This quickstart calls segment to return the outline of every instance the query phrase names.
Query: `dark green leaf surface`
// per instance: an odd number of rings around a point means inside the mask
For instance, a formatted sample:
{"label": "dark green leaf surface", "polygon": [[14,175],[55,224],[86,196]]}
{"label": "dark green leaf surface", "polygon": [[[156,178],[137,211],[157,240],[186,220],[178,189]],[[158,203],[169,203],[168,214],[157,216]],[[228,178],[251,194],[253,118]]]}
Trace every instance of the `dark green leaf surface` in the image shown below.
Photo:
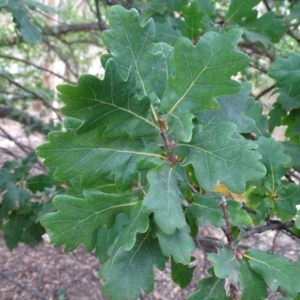
{"label": "dark green leaf surface", "polygon": [[197,114],[198,123],[203,125],[203,129],[207,128],[207,129],[211,126],[220,124],[230,122],[235,124],[238,132],[243,133],[251,132],[251,131],[255,125],[255,121],[249,117],[245,116],[245,112],[253,106],[254,102],[253,98],[249,97],[252,87],[251,82],[243,82],[242,85],[242,89],[237,94],[225,96],[220,96],[216,98],[219,104],[219,108],[215,110],[205,110]]}
{"label": "dark green leaf surface", "polygon": [[198,6],[198,10],[203,13],[202,22],[206,30],[211,30],[212,27],[214,27],[215,12],[215,8],[211,1],[209,0],[196,0]]}
{"label": "dark green leaf surface", "polygon": [[215,276],[214,272],[211,268],[208,272],[213,276],[199,280],[197,284],[197,285],[200,290],[195,292],[188,297],[187,300],[229,300],[229,297],[226,296],[226,292],[224,287],[225,281],[224,279],[221,279]]}
{"label": "dark green leaf surface", "polygon": [[105,76],[104,80],[100,80],[96,77],[91,75],[84,75],[79,78],[77,86],[67,85],[59,85],[57,88],[59,92],[59,97],[66,105],[61,110],[65,115],[82,120],[83,124],[75,131],[78,133],[84,133],[92,130],[98,127],[103,127],[107,128],[104,134],[107,138],[115,139],[121,136],[128,135],[134,138],[138,137],[157,136],[159,133],[158,127],[148,116],[150,108],[150,100],[146,97],[141,100],[138,99],[135,89],[135,75],[133,70],[129,71],[128,77],[125,81],[121,76],[117,65],[111,58],[106,65]]}
{"label": "dark green leaf surface", "polygon": [[107,194],[96,191],[84,191],[84,199],[67,196],[56,196],[53,200],[53,205],[57,208],[58,212],[48,214],[42,217],[41,220],[42,225],[50,230],[49,235],[51,242],[56,247],[63,245],[65,245],[65,251],[71,251],[75,249],[82,243],[88,251],[92,251],[95,247],[96,243],[98,230],[105,226],[110,229],[114,224],[116,215],[123,212],[128,214],[132,207],[138,203],[136,198],[130,195],[122,194]]}
{"label": "dark green leaf surface", "polygon": [[183,36],[182,35],[181,33],[178,29],[174,29],[170,23],[168,22],[164,22],[166,23],[155,23],[156,29],[156,41],[159,42],[164,42],[170,45],[174,45],[178,38]]}
{"label": "dark green leaf surface", "polygon": [[[183,113],[195,113],[207,109],[215,109],[219,106],[214,97],[221,95],[237,93],[240,89],[240,84],[230,77],[246,67],[249,61],[248,56],[235,50],[236,45],[241,35],[241,30],[235,29],[221,35],[214,32],[208,32],[203,35],[195,47],[191,41],[185,38],[180,38],[176,43],[174,47],[174,53],[175,75],[169,78],[165,92],[163,96],[161,108],[163,112],[177,116],[178,112],[181,117]],[[190,125],[186,130],[186,136],[190,136]]]}
{"label": "dark green leaf surface", "polygon": [[136,244],[130,251],[120,250],[117,255],[112,266],[110,265],[110,261],[108,261],[100,268],[100,277],[107,279],[102,289],[103,293],[107,294],[112,300],[136,300],[139,296],[142,288],[145,293],[150,293],[154,286],[154,282],[153,265],[156,265],[161,271],[164,267],[164,257],[160,250],[157,239],[153,239],[149,237],[149,233],[141,235],[140,233],[137,237]]}
{"label": "dark green leaf surface", "polygon": [[282,122],[282,120],[287,114],[287,113],[282,107],[282,105],[277,102],[275,103],[274,104],[272,110],[269,112],[268,117],[269,115],[268,124],[268,128],[270,132],[273,132],[276,126],[281,126]]}
{"label": "dark green leaf surface", "polygon": [[268,75],[276,80],[276,85],[279,87],[289,87],[289,96],[294,97],[300,95],[300,87],[299,83],[300,79],[300,71],[299,73],[300,65],[300,53],[290,52],[287,58],[277,58],[268,70]]}
{"label": "dark green leaf surface", "polygon": [[[195,195],[193,203],[186,209],[192,214],[197,217],[197,222],[199,226],[204,226],[208,221],[215,227],[219,228],[225,225],[223,214],[219,204],[221,199],[222,195],[215,193],[210,195]],[[235,201],[227,201],[226,209],[227,209],[229,213],[229,217],[233,226],[240,224],[247,225],[251,224],[252,220],[246,211],[242,210],[242,205]]]}
{"label": "dark green leaf surface", "polygon": [[127,11],[123,7],[116,5],[111,8],[109,12],[108,19],[110,25],[110,29],[103,32],[102,37],[104,42],[118,66],[122,76],[126,79],[130,67],[132,67],[136,74],[138,95],[149,95],[152,91],[159,76],[162,68],[161,61],[163,54],[159,53],[154,54],[153,50],[155,38],[155,26],[153,20],[148,21],[142,28],[140,21],[139,13],[134,9]]}
{"label": "dark green leaf surface", "polygon": [[[196,267],[190,267],[186,265],[182,265],[181,263],[176,263],[172,257],[171,259],[171,273],[172,279],[175,283],[179,285],[181,289],[186,288],[191,282],[193,276],[193,272],[195,268]],[[196,258],[192,257],[192,261],[196,260],[194,259]]]}
{"label": "dark green leaf surface", "polygon": [[280,287],[281,291],[286,293],[292,297],[296,297],[300,290],[300,282],[299,263],[292,263],[288,261],[288,259],[283,256],[276,255],[253,249],[250,249],[245,252],[249,261],[250,267],[264,279],[271,291],[276,291]]}
{"label": "dark green leaf surface", "polygon": [[85,134],[77,135],[73,132],[51,132],[48,137],[50,142],[37,148],[38,155],[45,158],[44,164],[49,167],[56,167],[54,174],[54,178],[61,181],[70,179],[81,175],[81,186],[85,188],[91,187],[97,185],[100,179],[114,172],[117,189],[124,190],[129,188],[134,178],[137,171],[153,167],[162,163],[160,152],[162,150],[153,144],[145,145],[142,141],[138,140],[120,139],[116,140],[108,140],[103,137],[103,127]]}
{"label": "dark green leaf surface", "polygon": [[199,37],[200,31],[201,26],[202,28],[202,18],[204,14],[202,12],[198,11],[198,5],[196,1],[192,1],[188,6],[184,6],[181,10],[182,13],[186,23],[186,30],[188,38],[195,41]]}
{"label": "dark green leaf surface", "polygon": [[104,264],[110,258],[108,254],[108,250],[124,227],[128,224],[128,219],[126,215],[127,214],[121,213],[116,216],[115,220],[115,224],[113,228],[107,229],[107,227],[103,226],[98,232],[97,236],[97,240],[95,252],[97,257],[99,258],[100,264]]}
{"label": "dark green leaf surface", "polygon": [[283,186],[277,191],[276,202],[277,206],[284,211],[289,214],[294,215],[296,212],[296,205],[300,204],[300,186],[293,184],[291,184],[287,186]]}
{"label": "dark green leaf surface", "polygon": [[201,125],[195,126],[190,144],[178,144],[173,148],[175,153],[184,159],[182,164],[185,166],[189,164],[193,165],[198,182],[206,191],[212,191],[219,180],[225,184],[229,190],[235,193],[242,193],[245,189],[245,181],[250,180],[258,179],[263,177],[266,171],[264,166],[256,160],[261,157],[258,153],[251,150],[256,146],[252,143],[241,139],[237,140],[230,137],[236,130],[236,125],[229,123],[215,126],[213,129],[203,130]]}
{"label": "dark green leaf surface", "polygon": [[263,163],[267,170],[267,172],[263,180],[263,185],[271,191],[275,192],[275,189],[280,185],[282,176],[286,173],[288,169],[287,164],[292,160],[289,156],[284,154],[284,147],[282,143],[278,142],[271,138],[260,137],[257,142],[258,146],[259,146],[257,150],[262,156],[261,162]]}
{"label": "dark green leaf surface", "polygon": [[165,233],[158,227],[156,232],[159,242],[162,253],[166,256],[172,255],[172,259],[177,263],[182,263],[180,264],[186,265],[190,263],[191,259],[191,252],[195,251],[196,247],[193,239],[190,235],[190,230],[188,225],[187,225],[180,229],[176,229],[175,233],[169,234]]}
{"label": "dark green leaf surface", "polygon": [[218,253],[217,254],[213,253],[210,253],[207,258],[215,263],[214,270],[217,277],[224,279],[228,277],[230,277],[231,281],[233,284],[237,283],[239,277],[239,273],[238,275],[240,265],[239,261],[235,258],[235,254],[231,251],[225,248],[220,248],[222,249],[218,249]]}
{"label": "dark green leaf surface", "polygon": [[160,167],[154,169],[149,172],[147,177],[150,183],[150,187],[146,196],[143,201],[143,210],[150,213],[153,212],[155,221],[160,228],[167,234],[173,234],[177,228],[179,229],[183,228],[186,223],[185,222],[182,206],[183,201],[185,200],[178,186],[178,176],[176,173],[176,167],[172,168],[167,164],[165,164]]}
{"label": "dark green leaf surface", "polygon": [[8,2],[8,0],[0,0],[0,8],[2,6],[6,6]]}
{"label": "dark green leaf surface", "polygon": [[144,233],[148,230],[149,226],[149,213],[142,212],[142,201],[139,201],[131,210],[129,219],[128,223],[124,228],[118,235],[116,239],[109,249],[108,253],[111,258],[111,265],[118,253],[122,249],[127,250],[127,251],[131,250],[135,243],[136,239],[136,233]]}
{"label": "dark green leaf surface", "polygon": [[241,300],[250,300],[254,299],[259,300],[263,300],[268,296],[268,292],[266,288],[266,284],[263,279],[262,277],[261,277],[255,272],[251,269],[249,265],[248,260],[244,259],[240,261],[240,270],[239,268],[240,276],[240,284],[243,291],[242,294]]}
{"label": "dark green leaf surface", "polygon": [[53,181],[51,177],[45,174],[40,174],[27,179],[26,184],[27,188],[33,192],[34,193],[36,193],[38,191],[42,192],[43,190],[44,192],[45,188],[51,188],[53,185]]}

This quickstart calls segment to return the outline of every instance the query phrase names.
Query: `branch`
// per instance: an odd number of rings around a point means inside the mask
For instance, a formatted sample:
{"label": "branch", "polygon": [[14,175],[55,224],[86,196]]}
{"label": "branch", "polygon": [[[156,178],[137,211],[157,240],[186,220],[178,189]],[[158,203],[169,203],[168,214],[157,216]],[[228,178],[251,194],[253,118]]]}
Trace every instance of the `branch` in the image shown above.
{"label": "branch", "polygon": [[37,65],[29,61],[24,60],[16,57],[5,55],[1,55],[0,53],[0,58],[15,60],[32,66],[43,71],[47,72],[56,76],[71,84],[76,84],[63,76],[52,71],[48,69]]}
{"label": "branch", "polygon": [[273,84],[273,85],[267,88],[260,93],[255,97],[256,101],[257,101],[263,96],[275,88],[275,84]]}
{"label": "branch", "polygon": [[251,228],[247,230],[243,233],[241,238],[244,239],[248,238],[252,235],[254,234],[261,233],[271,230],[285,230],[289,232],[291,231],[288,229],[294,227],[295,223],[295,221],[291,221],[289,222],[283,223],[279,221],[274,220],[272,221],[271,219],[271,223],[266,225],[254,228]]}
{"label": "branch", "polygon": [[28,127],[33,127],[35,131],[45,134],[49,133],[50,132],[50,128],[47,124],[42,122],[41,120],[13,107],[11,107],[0,105],[0,118],[5,119],[3,118],[7,118],[11,120],[16,121]]}
{"label": "branch", "polygon": [[8,275],[1,271],[0,272],[0,276],[1,276],[5,279],[21,289],[26,291],[39,298],[44,299],[49,299],[49,297],[44,294],[43,294],[36,290],[31,288],[28,286],[24,284],[17,281]]}
{"label": "branch", "polygon": [[221,198],[221,202],[220,200],[219,205],[221,208],[223,213],[223,217],[225,221],[226,226],[225,230],[223,230],[227,238],[228,242],[228,248],[231,250],[235,250],[233,245],[234,241],[232,234],[230,221],[229,214],[226,208],[227,202],[225,197],[223,195]]}
{"label": "branch", "polygon": [[20,84],[11,79],[7,76],[2,73],[0,73],[0,76],[4,78],[11,83],[21,89],[35,96],[36,98],[41,100],[45,106],[49,108],[56,113],[57,117],[61,122],[62,120],[59,114],[59,111],[55,108],[39,95],[33,91],[30,90],[26,88]]}
{"label": "branch", "polygon": [[[95,31],[99,31],[99,23],[85,23],[83,24],[70,24],[62,25],[54,27],[45,27],[41,30],[45,35],[57,37],[70,33],[81,32]],[[9,36],[11,37],[8,37],[4,40],[0,40],[0,47],[6,46],[10,46],[22,43],[24,42],[23,38],[20,36],[15,37]],[[103,21],[101,23],[101,31],[108,29],[108,25]]]}

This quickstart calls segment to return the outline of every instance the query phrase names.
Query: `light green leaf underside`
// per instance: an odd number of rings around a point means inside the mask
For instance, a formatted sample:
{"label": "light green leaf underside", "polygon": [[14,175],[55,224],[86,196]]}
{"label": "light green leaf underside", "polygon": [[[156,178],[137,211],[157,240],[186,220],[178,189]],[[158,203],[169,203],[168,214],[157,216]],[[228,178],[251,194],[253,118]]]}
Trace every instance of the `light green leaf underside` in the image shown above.
{"label": "light green leaf underside", "polygon": [[242,139],[234,139],[230,137],[236,130],[236,126],[230,123],[214,126],[214,129],[202,130],[201,125],[195,126],[190,144],[178,144],[172,149],[176,154],[184,159],[182,163],[184,166],[191,164],[194,168],[197,179],[200,185],[207,191],[213,191],[219,179],[227,186],[229,190],[235,193],[242,193],[245,189],[245,181],[262,178],[266,172],[265,167],[257,160],[261,155],[251,149],[256,147],[253,143]]}
{"label": "light green leaf underside", "polygon": [[84,134],[78,135],[71,131],[67,132],[51,132],[48,137],[50,142],[38,147],[37,152],[38,155],[45,158],[44,164],[49,167],[55,167],[54,177],[58,180],[67,180],[81,175],[81,187],[88,188],[98,185],[98,178],[104,177],[114,172],[116,185],[119,190],[125,190],[129,188],[138,170],[142,170],[152,168],[163,163],[162,157],[158,154],[162,151],[158,146],[151,144],[146,145],[140,140],[131,140],[127,138],[114,140],[108,140],[103,137],[103,127]]}
{"label": "light green leaf underside", "polygon": [[150,171],[147,176],[150,186],[148,192],[143,201],[143,210],[150,213],[153,212],[155,221],[162,231],[163,231],[167,234],[173,234],[177,228],[180,229],[186,224],[183,212],[182,205],[183,201],[185,200],[178,186],[178,176],[176,173],[176,167],[172,168],[167,164],[162,165],[162,166]]}
{"label": "light green leaf underside", "polygon": [[125,81],[119,73],[118,68],[114,60],[110,59],[106,65],[104,80],[100,80],[96,77],[92,75],[84,75],[79,78],[77,86],[67,85],[59,85],[57,88],[59,92],[58,96],[66,105],[60,110],[67,116],[73,117],[82,120],[83,124],[77,129],[76,133],[84,133],[99,127],[103,127],[107,128],[104,134],[107,138],[115,139],[127,135],[134,138],[138,137],[157,136],[159,132],[158,126],[149,118],[150,100],[146,97],[141,100],[137,98],[135,85],[136,83],[134,71],[129,71],[128,77]]}
{"label": "light green leaf underside", "polygon": [[157,239],[151,239],[149,232],[146,234],[138,234],[135,245],[130,251],[120,250],[117,255],[112,266],[110,265],[110,261],[108,261],[100,268],[100,277],[107,279],[102,289],[103,293],[107,294],[110,299],[121,300],[137,300],[143,288],[145,293],[150,293],[154,286],[154,282],[153,265],[156,265],[161,271],[164,267],[164,257],[160,250]]}
{"label": "light green leaf underside", "polygon": [[128,214],[132,207],[138,203],[136,198],[130,195],[122,194],[107,194],[96,191],[83,191],[84,199],[64,195],[60,196],[56,196],[53,200],[53,204],[58,210],[58,212],[48,214],[42,217],[41,220],[42,225],[50,230],[49,235],[51,242],[56,247],[63,245],[65,245],[65,251],[71,251],[75,249],[82,243],[88,251],[92,251],[96,245],[97,235],[98,230],[104,226],[109,227],[113,227],[116,215],[122,212]]}
{"label": "light green leaf underside", "polygon": [[289,262],[287,258],[283,256],[271,254],[261,251],[253,249],[250,249],[245,252],[249,261],[250,267],[264,279],[271,291],[276,291],[280,287],[281,291],[286,293],[292,297],[296,297],[300,290],[300,282],[299,263],[293,263]]}

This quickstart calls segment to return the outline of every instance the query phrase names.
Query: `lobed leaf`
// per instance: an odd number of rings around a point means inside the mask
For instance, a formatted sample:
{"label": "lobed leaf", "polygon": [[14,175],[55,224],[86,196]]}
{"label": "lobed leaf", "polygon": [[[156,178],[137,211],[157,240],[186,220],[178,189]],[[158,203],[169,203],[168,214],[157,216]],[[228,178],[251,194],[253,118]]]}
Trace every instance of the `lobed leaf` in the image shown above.
{"label": "lobed leaf", "polygon": [[108,228],[113,227],[114,222],[117,215],[122,212],[128,214],[129,212],[138,202],[136,198],[130,195],[124,194],[108,194],[97,191],[86,191],[83,192],[84,198],[78,198],[65,195],[56,196],[52,201],[53,205],[57,208],[58,212],[46,214],[41,219],[42,225],[50,230],[49,235],[51,242],[56,247],[63,245],[65,245],[65,251],[71,251],[77,248],[80,244],[84,245],[87,251],[92,251],[96,245],[98,230],[105,226]]}
{"label": "lobed leaf", "polygon": [[300,291],[300,282],[299,263],[293,263],[289,262],[287,258],[279,255],[270,254],[265,252],[253,249],[246,250],[246,256],[249,260],[250,267],[264,279],[271,291],[275,291],[279,288],[288,295],[295,298]]}
{"label": "lobed leaf", "polygon": [[289,87],[288,95],[292,97],[298,96],[300,93],[300,84],[299,86],[300,74],[299,70],[300,68],[300,54],[294,52],[290,52],[287,58],[277,58],[268,70],[268,75],[276,80],[276,86],[281,87]]}
{"label": "lobed leaf", "polygon": [[230,123],[214,126],[213,129],[203,129],[201,125],[195,126],[190,144],[178,144],[172,149],[176,154],[184,159],[181,165],[185,166],[191,164],[194,168],[197,179],[200,185],[207,191],[212,191],[215,187],[218,181],[222,181],[228,188],[231,191],[235,193],[243,193],[245,189],[245,181],[262,178],[266,172],[265,168],[261,163],[256,160],[260,158],[259,153],[249,150],[256,147],[253,143],[240,139],[234,139],[230,137],[236,130],[236,126]]}
{"label": "lobed leaf", "polygon": [[149,232],[146,234],[138,234],[135,246],[130,251],[120,250],[114,260],[113,265],[108,261],[104,264],[100,270],[100,277],[107,279],[102,289],[103,293],[107,294],[112,300],[136,300],[139,296],[142,288],[145,293],[150,293],[154,286],[154,282],[153,265],[156,265],[161,271],[164,267],[164,257],[160,250],[157,239],[153,239],[149,236]]}
{"label": "lobed leaf", "polygon": [[143,201],[143,208],[145,212],[152,213],[153,211],[155,221],[161,230],[167,234],[173,234],[177,228],[179,229],[183,228],[186,224],[182,207],[183,202],[185,199],[178,186],[179,179],[180,175],[176,174],[178,166],[173,168],[166,164],[163,165],[155,169],[150,170],[147,176],[150,186],[150,187]]}
{"label": "lobed leaf", "polygon": [[277,188],[281,183],[281,179],[288,169],[287,164],[290,163],[291,159],[289,156],[284,154],[284,147],[282,143],[276,142],[273,138],[259,137],[257,144],[259,146],[257,150],[262,156],[261,161],[267,169],[267,173],[263,179],[263,185],[271,191],[275,192]]}
{"label": "lobed leaf", "polygon": [[40,156],[45,158],[44,164],[49,167],[55,167],[56,169],[53,175],[55,179],[62,181],[81,176],[81,187],[86,188],[97,186],[100,179],[112,173],[115,173],[115,179],[116,185],[119,190],[126,190],[130,187],[135,176],[138,170],[142,170],[152,168],[163,163],[162,158],[159,154],[162,150],[157,146],[151,143],[146,146],[142,140],[132,140],[124,138],[120,138],[116,140],[109,140],[103,137],[104,129],[98,128],[85,134],[77,135],[72,131],[64,132],[51,132],[48,136],[50,142],[37,148],[36,152]]}
{"label": "lobed leaf", "polygon": [[[193,272],[196,267],[189,267],[188,265],[184,265],[180,263],[176,263],[172,257],[171,259],[171,273],[172,279],[175,283],[179,285],[181,289],[185,288],[186,287],[191,283],[193,275]],[[196,260],[194,259],[196,258],[192,257],[192,261]]]}
{"label": "lobed leaf", "polygon": [[136,81],[134,71],[130,69],[126,81],[121,77],[118,66],[114,60],[110,59],[106,65],[105,76],[104,80],[100,80],[96,77],[92,75],[84,75],[79,78],[77,86],[67,85],[59,85],[57,88],[59,92],[58,96],[66,105],[60,110],[67,116],[73,117],[82,120],[83,124],[76,130],[76,133],[85,133],[99,127],[105,127],[104,136],[108,138],[113,139],[128,135],[133,138],[140,137],[157,136],[160,132],[155,122],[148,116],[150,108],[150,101],[146,96],[141,100],[138,99],[136,92]]}

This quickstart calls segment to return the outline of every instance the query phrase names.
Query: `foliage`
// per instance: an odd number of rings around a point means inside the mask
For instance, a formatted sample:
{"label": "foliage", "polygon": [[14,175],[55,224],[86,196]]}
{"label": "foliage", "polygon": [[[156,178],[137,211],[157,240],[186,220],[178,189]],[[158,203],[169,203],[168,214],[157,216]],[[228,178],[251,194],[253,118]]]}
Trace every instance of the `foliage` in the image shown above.
{"label": "foliage", "polygon": [[[300,204],[299,169],[300,146],[299,79],[300,54],[295,51],[293,41],[300,42],[296,34],[300,14],[298,5],[291,3],[282,8],[272,1],[263,1],[259,13],[255,8],[261,1],[257,0],[246,1],[232,0],[228,6],[221,6],[215,1],[192,0],[161,1],[153,0],[146,3],[136,3],[139,10],[125,8],[119,5],[111,6],[107,17],[110,28],[102,32],[102,39],[109,52],[100,57],[105,73],[103,79],[93,75],[81,75],[75,84],[62,84],[57,87],[59,99],[64,103],[61,112],[66,116],[63,122],[64,129],[52,131],[48,136],[49,141],[37,148],[36,152],[52,172],[58,186],[66,185],[66,191],[58,191],[52,202],[56,210],[42,216],[41,224],[48,229],[50,240],[56,247],[64,245],[65,251],[72,251],[82,244],[88,252],[94,250],[101,264],[99,276],[105,280],[103,292],[113,299],[138,299],[142,289],[149,294],[154,288],[153,265],[163,271],[166,260],[171,260],[172,279],[183,288],[190,283],[194,269],[191,265],[198,228],[208,223],[223,230],[227,239],[225,246],[207,257],[214,264],[207,277],[198,281],[198,290],[187,299],[265,299],[270,291],[279,291],[296,300],[300,291],[299,262],[290,262],[284,257],[255,249],[239,252],[238,243],[254,234],[272,230],[284,230],[298,239],[299,220],[296,206]],[[8,236],[11,229],[10,220],[18,216],[18,240],[25,241],[27,227],[22,222],[24,214],[8,196],[13,190],[9,185],[19,183],[18,170],[11,171],[5,164],[1,170],[6,195],[1,207],[8,205],[2,229]],[[34,194],[21,201],[32,204],[28,199],[39,192],[46,192],[50,181],[44,177],[31,177],[27,171],[25,178],[27,188]],[[263,114],[263,105],[257,100],[276,87],[274,93],[276,100],[268,116]],[[286,125],[286,142],[275,141],[272,136],[273,130],[279,125]],[[275,81],[275,85],[262,90],[258,84],[260,77],[268,83]],[[217,191],[221,182],[228,191],[223,195]],[[237,201],[236,194],[243,194],[243,205]],[[25,216],[33,215],[34,222],[37,211],[30,210]],[[12,249],[16,244],[16,240],[7,242]],[[225,282],[229,282],[229,289],[225,289]],[[282,46],[286,39],[290,44]]]}

